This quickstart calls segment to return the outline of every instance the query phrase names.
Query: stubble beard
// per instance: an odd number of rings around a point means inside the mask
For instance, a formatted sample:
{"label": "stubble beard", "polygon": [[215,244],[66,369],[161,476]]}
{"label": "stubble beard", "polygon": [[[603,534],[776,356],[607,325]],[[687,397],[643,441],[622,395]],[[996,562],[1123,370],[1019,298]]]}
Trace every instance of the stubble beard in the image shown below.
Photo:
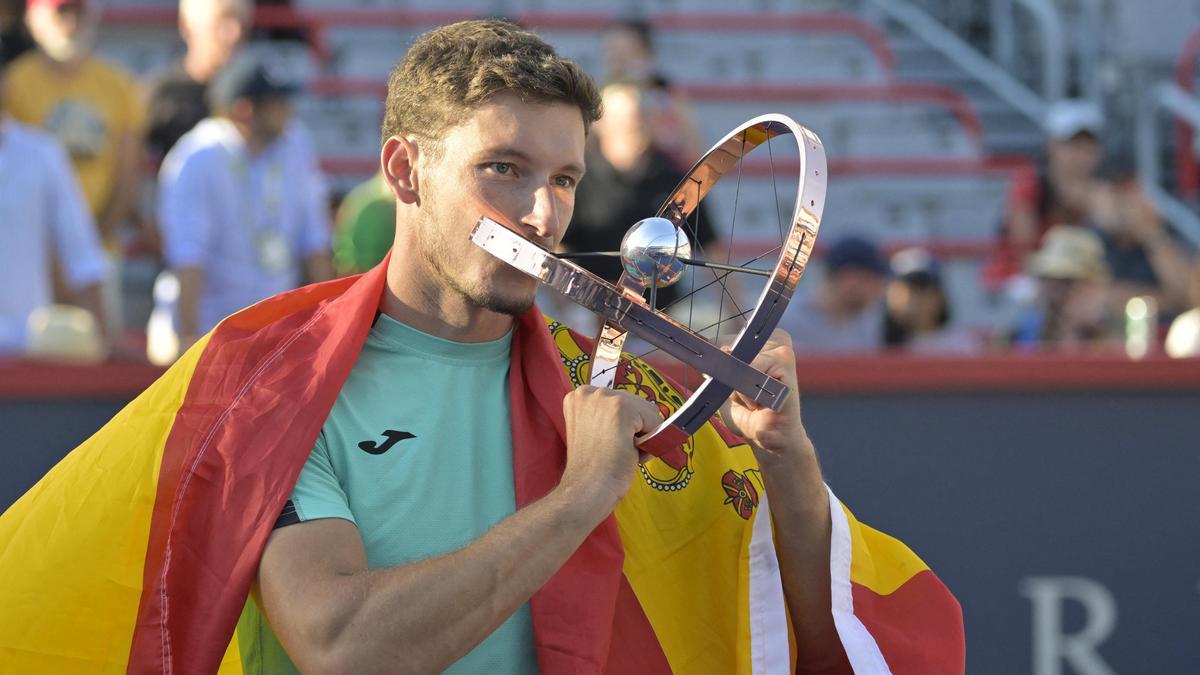
{"label": "stubble beard", "polygon": [[[424,233],[429,236],[422,236],[421,254],[429,268],[436,277],[438,282],[458,294],[472,306],[505,315],[518,316],[529,310],[534,305],[535,297],[531,294],[528,298],[508,297],[484,287],[471,288],[468,280],[461,279],[450,271],[454,266],[448,254],[450,246],[441,234],[442,230],[438,222],[437,209],[433,207],[426,212],[431,214],[423,225]],[[475,246],[469,242],[463,242],[463,246]]]}

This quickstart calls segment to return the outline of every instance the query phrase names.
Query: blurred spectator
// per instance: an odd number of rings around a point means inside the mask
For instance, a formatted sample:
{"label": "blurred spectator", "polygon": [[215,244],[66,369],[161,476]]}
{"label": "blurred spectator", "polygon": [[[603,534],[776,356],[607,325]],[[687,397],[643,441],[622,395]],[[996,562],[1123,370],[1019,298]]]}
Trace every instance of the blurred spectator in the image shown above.
{"label": "blurred spectator", "polygon": [[0,0],[0,68],[35,47],[34,43],[26,28],[24,17],[24,10],[25,0]]}
{"label": "blurred spectator", "polygon": [[896,253],[891,260],[892,277],[887,286],[884,342],[888,347],[899,348],[914,354],[938,356],[978,354],[983,348],[979,337],[964,327],[953,323],[950,302],[943,285],[940,264],[927,250],[911,248]]}
{"label": "blurred spectator", "polygon": [[1149,200],[1135,174],[1125,169],[1112,182],[1098,191],[1092,221],[1104,244],[1106,260],[1112,275],[1110,299],[1114,308],[1123,307],[1131,297],[1148,295],[1154,298],[1159,308],[1170,316],[1189,306],[1188,290],[1190,273],[1188,254],[1181,243],[1166,226]]}
{"label": "blurred spectator", "polygon": [[833,242],[825,259],[825,275],[811,297],[791,302],[779,325],[791,334],[797,352],[802,355],[826,353],[858,353],[878,351],[883,345],[884,331],[884,311],[882,299],[888,268],[878,248],[869,240],[855,236],[849,236]]}
{"label": "blurred spectator", "polygon": [[69,153],[86,199],[109,253],[119,252],[118,229],[130,218],[137,194],[144,109],[139,90],[130,74],[92,54],[100,11],[92,0],[28,0],[26,20],[39,49],[21,56],[10,65],[4,96],[7,110],[19,121],[51,131]]}
{"label": "blurred spectator", "polygon": [[1171,325],[1167,334],[1165,346],[1166,352],[1169,356],[1178,358],[1191,357],[1200,357],[1200,256],[1196,256],[1192,265],[1190,295],[1192,308],[1178,316]]}
{"label": "blurred spectator", "polygon": [[[303,23],[293,23],[282,25],[278,22],[268,22],[264,25],[256,27],[253,32],[254,41],[262,40],[274,42],[289,41],[310,45],[312,41]],[[254,0],[257,12],[269,16],[293,16],[292,0]]]}
{"label": "blurred spectator", "polygon": [[[632,83],[613,83],[602,89],[603,115],[594,125],[586,161],[587,175],[577,188],[574,214],[562,244],[568,251],[617,251],[627,230],[639,220],[653,215],[672,193],[682,178],[682,173],[656,145],[648,120],[643,89]],[[697,257],[716,256],[713,228],[703,210],[689,223],[695,226],[693,241]],[[615,281],[621,273],[620,258],[593,258],[578,261],[589,270],[604,278]],[[658,290],[656,302],[661,308],[678,297],[678,291],[673,287]]]}
{"label": "blurred spectator", "polygon": [[643,91],[644,106],[656,146],[682,168],[688,168],[699,158],[705,148],[704,141],[691,105],[683,94],[671,85],[657,60],[654,49],[652,28],[648,22],[638,19],[625,19],[614,23],[605,30],[601,40],[608,82],[630,82],[640,85]]}
{"label": "blurred spectator", "polygon": [[1066,100],[1051,104],[1044,123],[1047,138],[1045,170],[1038,174],[1029,172],[1019,176],[1012,187],[997,249],[984,270],[984,284],[996,289],[1010,278],[1022,271],[1028,255],[1037,249],[1042,237],[1053,224],[1082,225],[1089,223],[1095,209],[1101,205],[1097,194],[1105,186],[1094,176],[1102,158],[1103,149],[1100,137],[1104,126],[1103,112],[1094,104],[1086,101]]}
{"label": "blurred spectator", "polygon": [[184,58],[154,82],[150,96],[147,138],[148,148],[153,157],[162,158],[184,134],[210,115],[206,92],[209,81],[231,59],[246,36],[253,8],[250,0],[179,0],[179,31],[187,47]]}
{"label": "blurred spectator", "polygon": [[[0,357],[23,353],[28,346],[30,318],[38,311],[50,307],[54,303],[52,262],[56,261],[71,292],[69,299],[89,311],[102,328],[104,317],[99,283],[106,274],[106,262],[95,227],[65,152],[50,134],[11,120],[0,103],[0,223],[6,235],[4,245],[0,249]],[[0,87],[4,79],[4,66],[0,63]]]}
{"label": "blurred spectator", "polygon": [[337,210],[333,248],[335,270],[340,276],[365,272],[381,262],[393,245],[395,233],[396,205],[394,196],[380,174],[362,183],[349,192]]}
{"label": "blurred spectator", "polygon": [[1010,335],[1014,345],[1025,347],[1050,347],[1073,349],[1099,345],[1119,336],[1120,330],[1107,296],[1110,276],[1104,257],[1103,243],[1095,232],[1085,227],[1059,224],[1047,231],[1041,247],[1031,259],[1030,271],[1039,281],[1038,298],[1020,316]]}
{"label": "blurred spectator", "polygon": [[328,254],[330,232],[324,183],[307,135],[291,118],[294,89],[257,60],[243,53],[222,70],[210,84],[210,100],[215,116],[205,120],[183,137],[165,159],[160,174],[159,212],[166,262],[179,278],[178,320],[183,349],[228,315],[262,299],[309,281],[325,280],[333,276]]}

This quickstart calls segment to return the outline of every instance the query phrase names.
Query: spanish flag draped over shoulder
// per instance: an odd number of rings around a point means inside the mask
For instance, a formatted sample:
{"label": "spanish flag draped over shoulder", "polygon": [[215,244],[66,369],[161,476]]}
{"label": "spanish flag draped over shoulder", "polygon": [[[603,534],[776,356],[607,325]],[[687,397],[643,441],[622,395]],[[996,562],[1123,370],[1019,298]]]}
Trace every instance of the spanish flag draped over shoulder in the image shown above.
{"label": "spanish flag draped over shoulder", "polygon": [[[268,299],[225,320],[125,409],[69,455],[0,517],[0,671],[26,673],[240,673],[252,657],[250,641],[235,630],[247,601],[263,547],[379,309],[387,261],[365,275],[315,285]],[[775,555],[767,496],[750,447],[715,424],[705,425],[676,456],[646,462],[627,497],[530,601],[540,668],[543,673],[785,673],[795,669],[789,617]],[[960,607],[930,569],[903,544],[860,523],[832,496],[832,615],[850,662],[857,673],[960,673],[965,667]],[[566,460],[561,397],[588,374],[586,343],[533,310],[518,318],[510,372],[515,484],[518,508],[536,500],[556,486]],[[664,413],[683,403],[676,387],[645,364],[634,361],[618,376],[621,386],[656,401]]]}

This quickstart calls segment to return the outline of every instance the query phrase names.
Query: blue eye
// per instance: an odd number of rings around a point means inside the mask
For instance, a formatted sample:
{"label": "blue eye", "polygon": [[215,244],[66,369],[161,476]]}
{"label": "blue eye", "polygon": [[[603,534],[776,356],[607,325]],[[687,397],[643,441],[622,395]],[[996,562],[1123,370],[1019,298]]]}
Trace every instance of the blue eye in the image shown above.
{"label": "blue eye", "polygon": [[575,186],[577,182],[573,177],[563,175],[555,178],[555,181],[558,186],[570,188]]}
{"label": "blue eye", "polygon": [[512,168],[511,164],[503,162],[493,162],[488,166],[493,170],[502,175],[506,175],[512,172]]}

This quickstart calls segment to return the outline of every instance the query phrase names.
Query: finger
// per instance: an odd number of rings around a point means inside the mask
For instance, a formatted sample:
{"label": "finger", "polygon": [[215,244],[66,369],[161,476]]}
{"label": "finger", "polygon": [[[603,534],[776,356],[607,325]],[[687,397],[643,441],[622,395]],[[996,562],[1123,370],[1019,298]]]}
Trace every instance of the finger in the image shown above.
{"label": "finger", "polygon": [[783,345],[789,348],[793,347],[793,342],[792,338],[788,332],[782,329],[776,328],[772,333],[767,342]]}
{"label": "finger", "polygon": [[585,396],[593,393],[599,391],[599,388],[586,384],[582,384],[567,392],[563,399],[574,397]]}
{"label": "finger", "polygon": [[663,420],[657,405],[647,400],[632,394],[628,394],[629,398],[628,408],[633,416],[634,434],[650,431],[657,427]]}
{"label": "finger", "polygon": [[732,404],[749,410],[757,410],[763,407],[739,392],[735,392],[731,397]]}
{"label": "finger", "polygon": [[617,396],[626,420],[633,425],[634,433],[651,430],[657,426],[663,419],[659,413],[658,406],[654,403],[633,393],[622,390],[613,390],[613,395]]}

